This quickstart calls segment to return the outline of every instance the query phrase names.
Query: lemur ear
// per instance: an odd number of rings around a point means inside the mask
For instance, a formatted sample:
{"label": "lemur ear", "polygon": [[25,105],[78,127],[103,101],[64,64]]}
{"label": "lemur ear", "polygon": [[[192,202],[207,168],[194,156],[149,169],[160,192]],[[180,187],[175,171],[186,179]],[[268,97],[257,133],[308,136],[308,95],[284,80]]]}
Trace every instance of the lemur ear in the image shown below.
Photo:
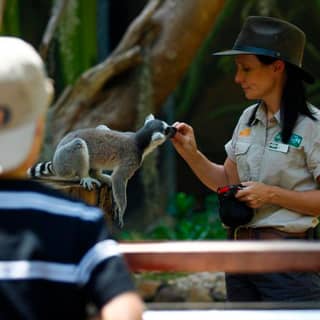
{"label": "lemur ear", "polygon": [[156,118],[152,115],[154,114],[149,114],[145,119],[145,124],[150,121],[155,119]]}

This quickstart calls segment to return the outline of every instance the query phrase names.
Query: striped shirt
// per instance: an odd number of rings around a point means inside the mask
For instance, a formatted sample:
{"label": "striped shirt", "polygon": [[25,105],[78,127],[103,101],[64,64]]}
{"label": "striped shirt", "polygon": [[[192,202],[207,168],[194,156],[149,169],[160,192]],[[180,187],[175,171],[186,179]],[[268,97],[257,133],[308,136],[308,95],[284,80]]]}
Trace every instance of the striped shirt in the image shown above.
{"label": "striped shirt", "polygon": [[71,199],[54,190],[32,181],[24,180],[0,180],[0,319],[48,319],[86,319],[86,307],[90,302],[99,308],[115,296],[121,293],[134,290],[132,279],[124,261],[118,250],[117,243],[109,237],[102,212],[98,208],[89,206],[77,200]]}

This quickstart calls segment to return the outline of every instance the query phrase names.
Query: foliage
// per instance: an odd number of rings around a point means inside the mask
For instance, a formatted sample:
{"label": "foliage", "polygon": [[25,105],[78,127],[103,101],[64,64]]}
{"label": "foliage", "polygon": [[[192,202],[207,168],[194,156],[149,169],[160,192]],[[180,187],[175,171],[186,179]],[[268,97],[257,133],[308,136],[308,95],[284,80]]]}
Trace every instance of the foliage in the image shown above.
{"label": "foliage", "polygon": [[225,22],[227,17],[233,15],[236,8],[235,3],[238,0],[228,0],[223,9],[212,31],[208,36],[199,50],[190,67],[184,80],[176,92],[178,104],[175,111],[177,119],[183,117],[191,108],[194,100],[198,93],[200,88],[204,85],[204,75],[208,72],[204,65],[203,61],[208,54],[209,49],[212,43],[215,39],[217,35],[220,31]]}
{"label": "foliage", "polygon": [[184,272],[144,272],[139,274],[144,280],[163,281],[169,281],[173,279],[174,280],[178,278],[187,276],[190,273]]}
{"label": "foliage", "polygon": [[154,240],[197,240],[220,239],[226,239],[226,232],[221,224],[218,213],[218,200],[216,194],[212,194],[206,197],[204,203],[204,208],[201,210],[196,210],[196,200],[194,196],[183,193],[177,193],[169,205],[167,214],[171,217],[171,223],[160,222],[150,230],[144,234],[132,233],[122,233],[120,237],[123,240],[139,240],[143,239]]}
{"label": "foliage", "polygon": [[3,35],[20,36],[21,32],[20,31],[19,8],[19,4],[18,0],[11,0],[6,2],[6,9],[4,13],[3,22],[1,33],[1,35]]}
{"label": "foliage", "polygon": [[71,84],[77,79],[80,74],[91,67],[96,64],[97,60],[96,13],[96,1],[88,2],[84,0],[70,0],[68,4],[59,28],[58,40],[59,44],[62,72],[65,84]]}

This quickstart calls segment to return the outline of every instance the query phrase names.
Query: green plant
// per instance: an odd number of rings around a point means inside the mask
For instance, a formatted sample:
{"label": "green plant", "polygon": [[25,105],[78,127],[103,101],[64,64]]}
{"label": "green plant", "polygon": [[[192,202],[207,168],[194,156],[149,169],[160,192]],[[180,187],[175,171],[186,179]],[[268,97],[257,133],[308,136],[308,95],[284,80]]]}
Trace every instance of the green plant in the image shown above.
{"label": "green plant", "polygon": [[206,197],[204,203],[203,208],[200,210],[196,209],[196,200],[194,196],[183,193],[177,193],[169,204],[167,213],[171,218],[171,223],[159,223],[143,235],[135,233],[123,233],[121,236],[122,239],[131,240],[140,240],[144,239],[155,240],[197,240],[220,239],[226,239],[226,232],[221,224],[218,213],[218,200],[216,194],[212,194]]}
{"label": "green plant", "polygon": [[[178,193],[169,205],[168,212],[174,219],[174,224],[171,233],[173,239],[177,239],[185,240],[190,239],[194,240],[215,239],[224,239],[226,236],[225,231],[221,224],[218,213],[218,201],[216,193],[210,195],[205,198],[203,209],[199,210],[195,210],[196,202],[194,196],[183,193]],[[152,235],[156,236],[156,230],[154,230]]]}
{"label": "green plant", "polygon": [[58,33],[59,50],[63,81],[65,85],[73,84],[78,77],[86,70],[96,64],[97,60],[97,40],[96,36],[97,32],[96,27],[96,1],[89,2],[84,0],[70,0],[68,3],[62,19],[59,26]]}
{"label": "green plant", "polygon": [[[186,113],[192,108],[195,99],[200,89],[207,80],[205,74],[208,73],[207,65],[203,62],[212,55],[211,47],[217,36],[221,31],[228,18],[233,15],[237,8],[237,0],[227,0],[212,30],[202,44],[188,70],[184,79],[178,88],[175,93],[177,104],[175,112],[175,116],[178,118],[185,117]],[[230,64],[230,57],[229,59],[228,66],[224,65],[222,72],[228,73],[233,64]],[[228,60],[225,56],[224,60]]]}
{"label": "green plant", "polygon": [[3,14],[3,16],[2,29],[0,25],[1,32],[0,33],[2,35],[18,36],[17,37],[21,36],[20,18],[20,5],[18,0],[10,0],[12,1],[7,1],[5,5],[5,10]]}

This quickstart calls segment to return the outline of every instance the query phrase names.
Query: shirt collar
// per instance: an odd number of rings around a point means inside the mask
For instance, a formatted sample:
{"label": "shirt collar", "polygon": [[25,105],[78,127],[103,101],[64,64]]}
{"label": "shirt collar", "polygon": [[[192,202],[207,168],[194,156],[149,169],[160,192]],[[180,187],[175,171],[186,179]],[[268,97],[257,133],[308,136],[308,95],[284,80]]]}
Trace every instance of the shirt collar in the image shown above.
{"label": "shirt collar", "polygon": [[277,121],[280,125],[281,118],[280,120],[280,110],[278,110],[274,115],[274,117]]}
{"label": "shirt collar", "polygon": [[[267,122],[266,109],[264,102],[260,102],[255,116],[255,122],[258,121],[259,121],[266,125]],[[278,110],[274,115],[273,118],[278,122],[279,126],[281,121],[280,116],[280,110]]]}

